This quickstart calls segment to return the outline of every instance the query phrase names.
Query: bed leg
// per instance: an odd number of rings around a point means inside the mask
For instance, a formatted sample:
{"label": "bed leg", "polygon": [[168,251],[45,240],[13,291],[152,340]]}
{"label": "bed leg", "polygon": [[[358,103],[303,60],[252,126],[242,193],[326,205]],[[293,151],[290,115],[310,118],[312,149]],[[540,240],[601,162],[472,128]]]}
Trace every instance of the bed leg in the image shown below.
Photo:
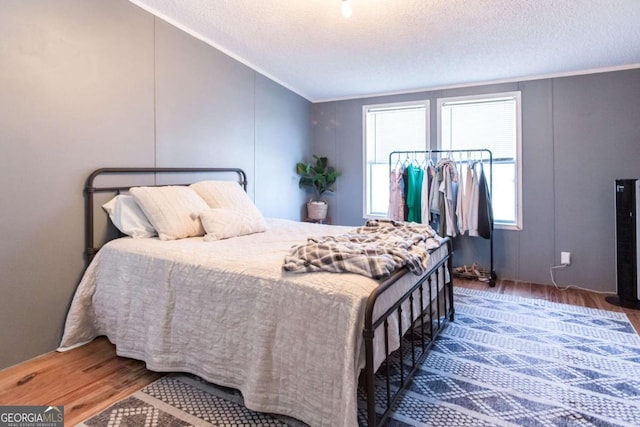
{"label": "bed leg", "polygon": [[449,289],[450,309],[449,320],[453,322],[455,317],[454,301],[453,288],[453,283],[449,283],[448,287]]}
{"label": "bed leg", "polygon": [[364,339],[366,359],[365,372],[365,386],[367,409],[367,423],[368,427],[375,427],[377,422],[376,418],[375,389],[375,375],[373,367],[374,366],[373,347],[374,331],[370,330],[365,330],[363,334]]}
{"label": "bed leg", "polygon": [[454,291],[453,272],[453,263],[452,259],[453,247],[449,241],[449,256],[446,264],[447,266],[449,277],[448,286],[450,305],[450,309],[449,320],[454,321],[455,314],[454,301],[454,296],[453,289]]}

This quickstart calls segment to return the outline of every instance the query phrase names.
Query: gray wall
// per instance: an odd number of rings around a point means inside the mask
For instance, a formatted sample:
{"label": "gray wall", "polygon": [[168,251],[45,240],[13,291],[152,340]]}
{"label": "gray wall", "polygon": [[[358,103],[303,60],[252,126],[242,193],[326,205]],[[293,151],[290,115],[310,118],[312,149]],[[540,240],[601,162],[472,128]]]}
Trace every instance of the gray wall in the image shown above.
{"label": "gray wall", "polygon": [[[446,90],[313,104],[312,109],[313,151],[329,156],[342,172],[330,208],[334,223],[357,225],[362,223],[363,136],[362,105],[428,99],[431,103],[431,145],[436,147],[436,101],[438,97],[446,97],[518,90],[522,91],[523,231],[495,230],[495,268],[499,277],[545,284],[551,283],[549,272],[550,266],[559,264],[559,251],[572,252],[572,266],[556,271],[556,280],[562,285],[576,285],[602,291],[615,291],[613,186],[615,178],[640,178],[640,69],[624,71]],[[456,238],[455,264],[477,261],[488,266],[488,244],[484,239]]]}
{"label": "gray wall", "polygon": [[294,164],[310,154],[310,103],[252,70],[124,0],[97,1],[63,0],[55,1],[0,1],[0,181],[0,236],[0,369],[53,349],[58,345],[67,309],[84,267],[83,185],[86,177],[94,168],[110,166],[234,166],[246,169],[250,180],[249,193],[265,215],[298,219],[305,195],[297,187]]}

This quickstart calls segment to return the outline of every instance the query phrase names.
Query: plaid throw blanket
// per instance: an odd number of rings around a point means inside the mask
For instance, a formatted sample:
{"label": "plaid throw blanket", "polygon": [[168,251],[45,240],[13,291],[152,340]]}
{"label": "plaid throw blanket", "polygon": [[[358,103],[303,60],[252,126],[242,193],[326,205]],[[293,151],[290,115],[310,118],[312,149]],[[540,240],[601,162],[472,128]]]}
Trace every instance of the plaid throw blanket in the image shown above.
{"label": "plaid throw blanket", "polygon": [[365,225],[343,235],[309,238],[306,244],[294,246],[284,262],[283,270],[299,273],[320,271],[356,273],[377,279],[384,279],[397,269],[405,266],[416,275],[424,273],[427,266],[430,250],[438,247],[442,239],[427,225],[389,220],[369,220]]}

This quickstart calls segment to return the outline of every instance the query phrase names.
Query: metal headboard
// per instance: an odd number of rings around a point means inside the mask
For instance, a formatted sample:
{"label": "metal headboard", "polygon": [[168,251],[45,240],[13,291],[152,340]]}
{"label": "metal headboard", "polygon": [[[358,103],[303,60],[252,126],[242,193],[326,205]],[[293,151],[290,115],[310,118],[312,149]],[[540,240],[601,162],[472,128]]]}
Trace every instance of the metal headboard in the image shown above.
{"label": "metal headboard", "polygon": [[[238,181],[246,192],[247,186],[247,179],[246,174],[242,169],[236,168],[155,168],[151,167],[131,168],[101,168],[92,172],[87,179],[84,191],[86,195],[85,220],[86,232],[86,251],[87,261],[90,261],[100,248],[95,246],[94,225],[94,195],[97,193],[112,193],[117,194],[128,190],[132,187],[139,185],[119,186],[96,186],[94,183],[97,177],[104,175],[157,174],[176,174],[199,173],[236,173],[238,177]],[[147,186],[186,185],[185,183],[174,184],[167,183],[159,185],[144,185]]]}

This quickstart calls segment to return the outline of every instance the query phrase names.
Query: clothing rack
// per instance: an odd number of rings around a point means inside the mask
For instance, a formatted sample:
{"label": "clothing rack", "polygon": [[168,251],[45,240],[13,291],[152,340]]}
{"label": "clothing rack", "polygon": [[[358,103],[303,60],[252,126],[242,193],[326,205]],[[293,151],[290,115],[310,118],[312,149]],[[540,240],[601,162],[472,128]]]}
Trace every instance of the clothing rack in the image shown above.
{"label": "clothing rack", "polygon": [[[398,162],[403,161],[403,155],[408,160],[418,160],[417,156],[424,155],[426,159],[432,160],[435,154],[436,161],[448,157],[458,163],[466,163],[477,160],[483,162],[488,161],[489,167],[489,193],[493,201],[493,185],[492,187],[493,176],[493,155],[490,149],[469,149],[467,150],[421,150],[399,151],[394,151],[389,154],[389,165],[390,173]],[[493,215],[491,215],[489,244],[490,266],[487,278],[489,286],[494,287],[497,276],[494,269],[494,246],[493,242],[494,234],[494,222]],[[453,159],[453,154],[467,154],[467,160],[457,160]]]}

